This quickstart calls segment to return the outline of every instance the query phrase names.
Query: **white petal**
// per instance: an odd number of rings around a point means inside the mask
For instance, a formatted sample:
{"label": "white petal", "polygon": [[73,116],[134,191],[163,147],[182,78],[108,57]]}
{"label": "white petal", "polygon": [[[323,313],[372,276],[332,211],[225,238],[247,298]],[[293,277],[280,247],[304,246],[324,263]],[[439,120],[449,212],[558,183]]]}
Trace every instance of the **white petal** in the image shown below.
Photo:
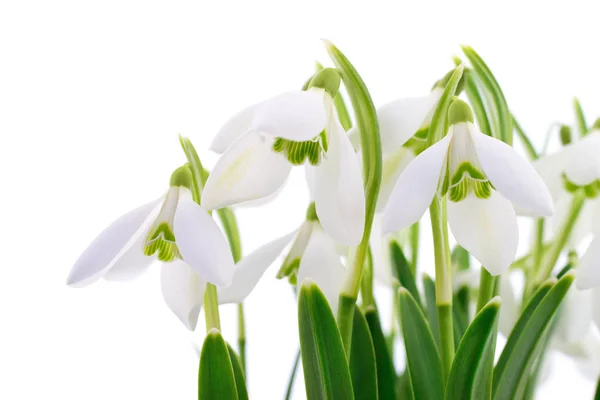
{"label": "white petal", "polygon": [[281,94],[262,103],[256,111],[252,124],[253,129],[263,132],[273,137],[279,137],[294,141],[305,141],[310,140],[319,135],[325,127],[327,119],[324,101],[324,91],[295,91]]}
{"label": "white petal", "polygon": [[474,256],[490,273],[495,276],[506,270],[513,261],[516,253],[518,241],[518,230],[516,216],[512,204],[493,189],[491,196],[486,199],[479,199],[471,193],[463,200],[459,202],[449,201],[447,206],[448,212],[448,219],[452,232],[458,243]]}
{"label": "white petal", "polygon": [[145,232],[159,210],[157,206],[163,199],[159,199],[135,209],[120,217],[105,229],[88,247],[81,255],[72,268],[67,280],[67,285],[75,287],[81,287],[96,281],[115,265],[132,247]]}
{"label": "white petal", "polygon": [[399,177],[391,194],[384,212],[383,223],[383,231],[387,233],[392,232],[408,227],[419,220],[430,205],[436,193],[452,135],[451,131],[441,140],[423,152],[410,163]]}
{"label": "white petal", "polygon": [[414,135],[423,125],[428,123],[427,118],[430,113],[436,107],[442,91],[434,90],[428,96],[415,97],[399,99],[384,105],[377,110],[377,114],[381,138],[382,150],[383,154],[396,151]]}
{"label": "white petal", "polygon": [[329,147],[326,157],[315,171],[315,184],[314,197],[317,215],[325,231],[338,242],[349,245],[356,245],[361,241],[364,229],[365,213],[365,199],[361,168],[351,144],[341,125],[337,121],[328,133],[329,137]]}
{"label": "white petal", "polygon": [[400,146],[400,149],[395,152],[387,154],[383,158],[382,179],[377,204],[377,211],[379,212],[384,210],[391,194],[399,177],[406,168],[415,158],[414,153],[409,149]]}
{"label": "white petal", "polygon": [[338,298],[343,282],[345,271],[335,247],[335,242],[324,232],[320,228],[315,228],[300,263],[297,275],[298,291],[302,282],[307,278],[312,279],[319,287],[328,300],[331,308],[335,315],[337,311]]}
{"label": "white petal", "polygon": [[151,264],[155,261],[155,257],[151,257],[144,255],[143,250],[147,237],[146,233],[139,236],[136,242],[132,245],[130,250],[125,253],[104,275],[104,279],[111,281],[123,281],[132,279],[140,275],[146,271]]}
{"label": "white petal", "polygon": [[595,235],[600,235],[600,197],[596,197],[595,199],[586,199],[585,205],[589,204],[591,209],[590,214],[591,212],[591,230]]}
{"label": "white petal", "polygon": [[597,288],[592,289],[592,314],[593,320],[596,325],[597,329],[600,329],[600,287],[595,287]]}
{"label": "white petal", "polygon": [[390,240],[390,235],[383,234],[382,229],[382,214],[375,214],[373,221],[372,229],[370,239],[370,243],[373,261],[373,274],[375,279],[386,286],[392,286],[395,280],[392,271],[390,260],[390,248],[389,244]]}
{"label": "white petal", "polygon": [[578,290],[574,285],[569,290],[561,306],[556,327],[556,334],[557,338],[565,343],[576,343],[582,341],[588,332],[592,321],[592,291],[588,290],[582,291]]}
{"label": "white petal", "polygon": [[502,303],[500,308],[499,327],[499,331],[506,337],[508,337],[520,315],[520,311],[519,307],[509,273],[500,275],[500,295]]}
{"label": "white petal", "polygon": [[211,151],[221,154],[225,152],[229,146],[230,146],[241,136],[250,129],[253,119],[257,109],[262,103],[258,103],[248,107],[239,112],[229,119],[219,131],[213,140],[210,146]]}
{"label": "white petal", "polygon": [[600,287],[600,236],[595,236],[588,248],[580,260],[580,264],[576,273],[576,286],[580,289],[586,289]]}
{"label": "white petal", "polygon": [[543,157],[532,163],[534,167],[548,188],[550,193],[554,200],[556,202],[567,193],[565,189],[563,174],[564,173],[572,153],[571,151],[572,147],[565,147],[560,151]]}
{"label": "white petal", "polygon": [[208,209],[216,209],[247,201],[265,197],[277,191],[284,183],[291,169],[291,164],[282,156],[272,150],[273,140],[255,131],[249,131],[241,137],[231,146],[219,160],[210,174],[202,194],[202,206]]}
{"label": "white petal", "polygon": [[294,231],[275,240],[259,248],[244,258],[236,264],[233,280],[231,285],[227,287],[219,289],[219,303],[223,304],[230,303],[240,303],[249,295],[265,272],[281,254],[286,246],[287,246],[298,232]]}
{"label": "white petal", "polygon": [[597,155],[600,154],[600,134],[596,133],[592,133],[583,138],[582,140],[574,144],[570,151],[571,155],[565,169],[565,173],[568,179],[575,184],[584,186],[589,184],[600,178],[600,160]]}
{"label": "white petal", "polygon": [[495,188],[506,198],[524,210],[537,216],[551,216],[553,211],[553,203],[549,190],[542,179],[530,163],[521,157],[512,147],[501,141],[480,132],[474,125],[469,125],[469,131],[474,142],[480,163],[487,177]]}
{"label": "white petal", "polygon": [[315,186],[316,178],[315,179],[316,171],[317,167],[311,165],[307,163],[305,166],[305,177],[311,201],[314,201]]}
{"label": "white petal", "polygon": [[203,304],[203,298],[206,287],[206,281],[201,278],[191,267],[181,260],[177,260],[169,263],[163,263],[161,270],[161,285],[163,297],[165,301],[171,310],[190,331],[195,330],[199,315],[200,310]]}
{"label": "white petal", "polygon": [[175,236],[176,243],[183,260],[197,273],[205,280],[219,286],[226,286],[231,284],[234,271],[234,265],[229,246],[219,228],[213,219],[206,211],[193,201],[191,194],[188,189],[181,188],[179,201],[173,223],[173,232]]}

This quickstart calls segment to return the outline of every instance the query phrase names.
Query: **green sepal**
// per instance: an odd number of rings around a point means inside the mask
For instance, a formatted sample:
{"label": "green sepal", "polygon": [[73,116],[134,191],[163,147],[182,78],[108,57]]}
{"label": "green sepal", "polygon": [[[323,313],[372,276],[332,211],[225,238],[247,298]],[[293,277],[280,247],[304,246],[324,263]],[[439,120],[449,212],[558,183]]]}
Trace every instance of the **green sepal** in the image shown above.
{"label": "green sepal", "polygon": [[368,307],[365,312],[365,318],[367,322],[373,343],[375,354],[377,376],[378,396],[380,400],[394,398],[396,379],[396,375],[393,363],[381,325],[378,313],[375,307]]}
{"label": "green sepal", "polygon": [[232,347],[228,342],[227,347],[233,369],[235,380],[238,398],[240,400],[248,400],[248,395],[246,386],[244,373],[241,362],[240,358]]}
{"label": "green sepal", "polygon": [[238,400],[238,393],[234,371],[227,345],[220,332],[215,327],[208,332],[203,344],[200,357],[198,385],[198,400],[212,400],[216,399],[225,400]]}
{"label": "green sepal", "polygon": [[369,327],[365,318],[358,306],[355,306],[355,310],[353,322],[352,340],[349,364],[352,380],[352,385],[354,389],[354,398],[357,400],[370,400],[378,398],[378,385],[376,361],[374,346]]}
{"label": "green sepal", "polygon": [[492,116],[491,133],[492,136],[512,146],[512,118],[506,100],[499,84],[490,69],[476,51],[468,46],[463,46],[462,49],[472,66],[478,85],[483,88],[483,96],[485,100],[488,112]]}
{"label": "green sepal", "polygon": [[317,400],[350,400],[354,399],[349,368],[341,337],[334,316],[324,295],[314,282],[307,280],[302,284],[298,298],[298,313],[299,335],[307,398]]}
{"label": "green sepal", "polygon": [[491,395],[492,373],[498,323],[498,316],[500,304],[500,300],[497,296],[481,309],[467,329],[457,349],[447,383],[445,396],[445,400],[470,400],[489,399]]}
{"label": "green sepal", "polygon": [[540,352],[545,335],[550,326],[551,322],[573,281],[574,277],[573,273],[568,273],[557,281],[551,280],[542,285],[533,296],[510,334],[504,349],[494,370],[492,395],[494,400],[509,400],[521,397],[526,390],[527,380]]}
{"label": "green sepal", "polygon": [[432,333],[421,308],[411,294],[405,288],[399,288],[399,303],[400,317],[406,352],[408,369],[415,400],[436,400],[443,399],[444,394],[441,359]]}
{"label": "green sepal", "polygon": [[427,138],[427,147],[429,147],[444,137],[447,132],[448,125],[447,122],[448,107],[450,106],[459,83],[462,77],[464,69],[464,65],[459,65],[453,72],[439,100],[431,121]]}
{"label": "green sepal", "polygon": [[323,68],[318,70],[308,84],[308,89],[314,87],[324,89],[333,99],[337,96],[339,92],[339,88],[341,80],[339,72],[334,68]]}

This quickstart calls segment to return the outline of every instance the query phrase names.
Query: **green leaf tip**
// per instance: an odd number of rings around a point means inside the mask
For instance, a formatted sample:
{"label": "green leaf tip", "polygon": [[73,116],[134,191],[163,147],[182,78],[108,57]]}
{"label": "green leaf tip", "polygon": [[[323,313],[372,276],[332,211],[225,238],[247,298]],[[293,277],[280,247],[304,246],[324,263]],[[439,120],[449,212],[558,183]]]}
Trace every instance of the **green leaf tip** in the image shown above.
{"label": "green leaf tip", "polygon": [[455,124],[466,122],[474,123],[474,118],[473,113],[469,105],[465,102],[459,99],[455,98],[450,105],[448,111],[448,124],[451,126]]}
{"label": "green leaf tip", "polygon": [[338,94],[340,85],[341,79],[339,72],[334,68],[322,68],[315,74],[308,84],[308,88],[320,88],[326,91],[333,98]]}
{"label": "green leaf tip", "polygon": [[172,172],[170,179],[170,186],[173,187],[182,186],[180,187],[185,187],[191,190],[192,186],[192,174],[188,164],[186,164],[180,167],[179,167]]}
{"label": "green leaf tip", "polygon": [[597,118],[592,127],[592,129],[599,129],[600,131],[600,118]]}

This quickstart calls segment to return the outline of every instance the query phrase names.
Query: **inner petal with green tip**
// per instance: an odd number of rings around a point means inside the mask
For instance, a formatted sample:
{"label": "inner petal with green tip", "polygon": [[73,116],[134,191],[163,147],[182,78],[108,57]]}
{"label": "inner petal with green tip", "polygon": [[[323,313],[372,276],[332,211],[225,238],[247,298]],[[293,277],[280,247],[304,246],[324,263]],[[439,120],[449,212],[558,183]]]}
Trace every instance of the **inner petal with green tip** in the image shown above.
{"label": "inner petal with green tip", "polygon": [[165,262],[169,262],[181,257],[180,253],[177,247],[174,233],[172,227],[176,209],[179,199],[180,186],[172,186],[165,197],[159,213],[148,234],[144,246],[143,251],[146,256],[151,256],[156,253],[159,260]]}
{"label": "inner petal with green tip", "polygon": [[276,138],[273,144],[273,150],[285,156],[292,165],[302,165],[307,161],[312,165],[316,166],[320,163],[322,156],[327,150],[327,136],[324,130],[321,134],[312,140],[308,141],[298,142],[280,138]]}
{"label": "inner petal with green tip", "polygon": [[595,199],[600,193],[600,180],[596,180],[586,185],[578,185],[570,180],[568,178],[564,172],[562,175],[563,181],[563,185],[566,191],[570,193],[574,193],[580,190],[584,191],[586,198]]}

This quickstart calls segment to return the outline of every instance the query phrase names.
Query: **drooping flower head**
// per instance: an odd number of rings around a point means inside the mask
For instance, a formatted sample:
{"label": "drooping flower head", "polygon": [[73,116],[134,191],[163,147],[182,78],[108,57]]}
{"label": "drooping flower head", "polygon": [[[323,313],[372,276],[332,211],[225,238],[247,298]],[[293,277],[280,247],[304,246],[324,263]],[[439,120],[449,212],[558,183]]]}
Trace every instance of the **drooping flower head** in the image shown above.
{"label": "drooping flower head", "polygon": [[360,165],[349,139],[335,115],[333,99],[338,93],[340,78],[336,69],[327,68],[318,72],[311,80],[306,91],[287,92],[245,109],[230,119],[216,136],[210,149],[223,154],[213,169],[204,189],[202,205],[210,209],[214,209],[268,196],[278,190],[286,180],[293,165],[307,165],[315,168],[315,186],[314,199],[318,216],[325,230],[341,243],[352,245],[359,243],[364,230],[365,202]]}
{"label": "drooping flower head", "polygon": [[553,208],[551,197],[546,186],[530,164],[525,161],[507,144],[480,132],[474,124],[473,112],[465,102],[455,99],[448,110],[449,132],[444,138],[424,151],[410,163],[400,176],[392,193],[384,214],[384,231],[391,232],[407,227],[420,219],[435,197],[448,195],[448,219],[452,232],[458,243],[476,257],[492,275],[496,275],[505,270],[514,259],[518,241],[518,232],[514,205],[530,214],[542,216],[551,215]]}

